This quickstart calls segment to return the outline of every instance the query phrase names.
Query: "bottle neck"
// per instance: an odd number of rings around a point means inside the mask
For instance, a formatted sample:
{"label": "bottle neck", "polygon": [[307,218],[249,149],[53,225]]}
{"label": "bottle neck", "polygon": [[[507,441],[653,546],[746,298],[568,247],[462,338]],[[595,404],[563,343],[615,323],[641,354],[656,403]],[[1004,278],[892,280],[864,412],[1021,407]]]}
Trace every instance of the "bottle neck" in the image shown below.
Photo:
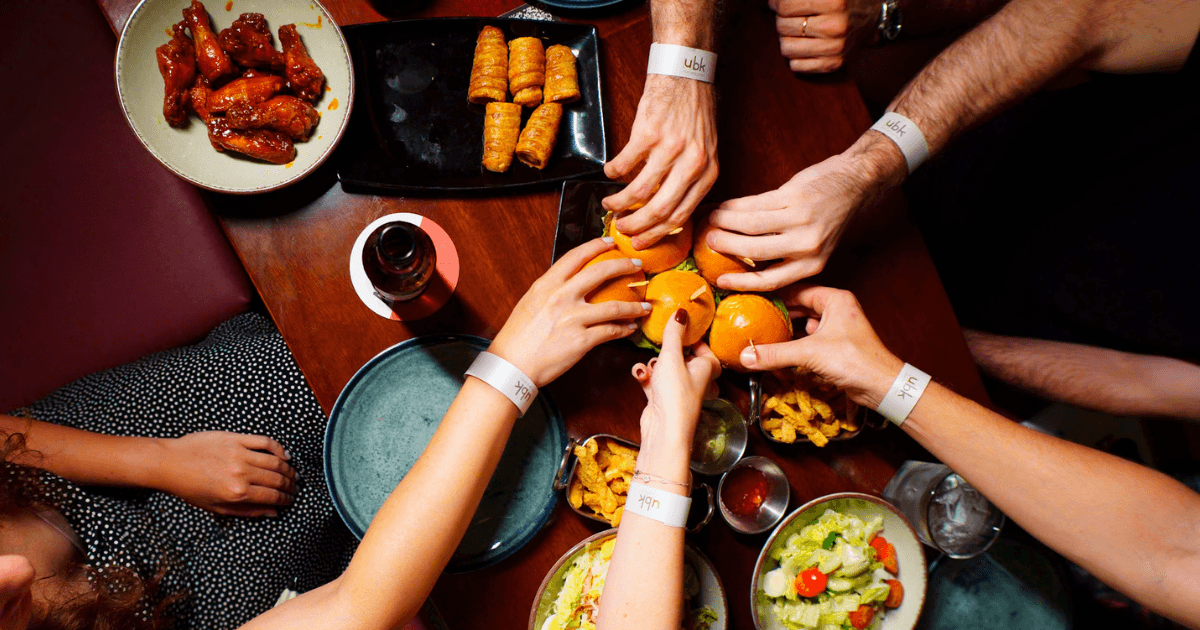
{"label": "bottle neck", "polygon": [[418,240],[413,231],[420,228],[404,223],[386,226],[381,232],[376,243],[376,253],[381,264],[385,267],[397,270],[402,270],[411,266],[418,260],[420,253]]}

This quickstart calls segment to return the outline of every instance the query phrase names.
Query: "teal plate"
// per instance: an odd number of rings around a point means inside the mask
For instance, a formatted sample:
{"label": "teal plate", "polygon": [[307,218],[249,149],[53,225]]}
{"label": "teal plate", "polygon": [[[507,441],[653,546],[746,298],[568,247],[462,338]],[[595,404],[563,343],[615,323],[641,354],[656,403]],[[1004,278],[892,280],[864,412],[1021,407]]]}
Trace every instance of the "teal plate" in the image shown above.
{"label": "teal plate", "polygon": [[[460,388],[472,360],[491,343],[482,338],[463,335],[430,335],[403,341],[372,358],[351,378],[334,405],[325,436],[324,451],[325,476],[336,508],[348,528],[360,539],[384,501],[422,454]],[[552,486],[567,439],[564,421],[546,395],[541,393],[524,417],[518,419],[495,473],[464,536],[447,567],[450,572],[472,571],[500,562],[528,543],[548,520],[558,500]]]}

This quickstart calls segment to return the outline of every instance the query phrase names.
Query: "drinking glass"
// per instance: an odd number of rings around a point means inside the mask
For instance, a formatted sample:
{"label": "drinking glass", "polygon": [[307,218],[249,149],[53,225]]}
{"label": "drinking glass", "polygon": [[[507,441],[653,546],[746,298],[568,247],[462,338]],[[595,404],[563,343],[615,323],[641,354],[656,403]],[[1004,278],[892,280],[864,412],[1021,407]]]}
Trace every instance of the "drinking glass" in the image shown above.
{"label": "drinking glass", "polygon": [[918,461],[906,461],[884,489],[883,497],[900,509],[913,526],[922,542],[952,558],[961,559],[974,557],[986,551],[999,535],[1005,520],[1004,514],[960,476],[945,465]]}

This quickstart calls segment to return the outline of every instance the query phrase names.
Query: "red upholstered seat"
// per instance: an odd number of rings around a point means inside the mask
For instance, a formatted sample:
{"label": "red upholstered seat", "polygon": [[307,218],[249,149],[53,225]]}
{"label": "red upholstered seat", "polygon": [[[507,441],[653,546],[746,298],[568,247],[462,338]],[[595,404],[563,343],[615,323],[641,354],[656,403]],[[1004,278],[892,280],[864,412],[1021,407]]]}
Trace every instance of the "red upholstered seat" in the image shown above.
{"label": "red upholstered seat", "polygon": [[[136,139],[121,114],[113,72],[116,38],[93,0],[10,0],[0,21],[0,59],[5,69],[5,85],[0,95],[0,239],[0,411],[33,401],[77,377],[158,351],[196,342],[219,322],[248,309],[256,293],[198,191],[159,165]],[[145,96],[161,100],[161,92]]]}

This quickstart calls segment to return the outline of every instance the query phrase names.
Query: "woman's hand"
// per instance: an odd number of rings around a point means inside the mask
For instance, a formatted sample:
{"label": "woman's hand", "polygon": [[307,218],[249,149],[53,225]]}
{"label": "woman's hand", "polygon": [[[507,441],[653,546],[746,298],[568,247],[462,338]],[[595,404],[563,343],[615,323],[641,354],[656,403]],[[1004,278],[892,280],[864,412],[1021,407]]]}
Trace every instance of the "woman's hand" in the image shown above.
{"label": "woman's hand", "polygon": [[165,450],[160,481],[154,485],[156,489],[176,495],[193,505],[219,514],[245,517],[276,516],[278,507],[291,504],[295,490],[296,472],[287,462],[290,457],[279,443],[269,437],[220,431],[210,431],[190,434],[177,439],[159,440]]}
{"label": "woman's hand", "polygon": [[647,395],[647,405],[642,418],[643,444],[650,443],[659,431],[667,431],[685,440],[689,447],[698,420],[702,401],[721,372],[720,364],[707,345],[700,343],[693,348],[693,355],[685,360],[683,354],[682,337],[688,318],[687,310],[679,309],[664,328],[662,349],[659,357],[647,363],[634,365],[633,374]]}
{"label": "woman's hand", "polygon": [[854,295],[848,291],[816,286],[796,286],[782,296],[789,306],[793,307],[792,316],[807,316],[806,329],[808,336],[782,343],[761,345],[745,349],[740,357],[743,364],[750,369],[765,370],[795,366],[814,372],[845,391],[856,403],[876,409],[903,366],[903,362],[889,351],[877,336]]}
{"label": "woman's hand", "polygon": [[591,259],[613,247],[611,239],[595,239],[570,251],[537,280],[518,303],[488,351],[516,366],[540,388],[552,381],[576,363],[591,349],[603,342],[628,336],[638,327],[632,320],[646,315],[651,307],[648,303],[612,301],[598,304],[588,304],[584,297],[608,279],[636,272],[641,267],[628,259],[609,260],[584,268]]}

